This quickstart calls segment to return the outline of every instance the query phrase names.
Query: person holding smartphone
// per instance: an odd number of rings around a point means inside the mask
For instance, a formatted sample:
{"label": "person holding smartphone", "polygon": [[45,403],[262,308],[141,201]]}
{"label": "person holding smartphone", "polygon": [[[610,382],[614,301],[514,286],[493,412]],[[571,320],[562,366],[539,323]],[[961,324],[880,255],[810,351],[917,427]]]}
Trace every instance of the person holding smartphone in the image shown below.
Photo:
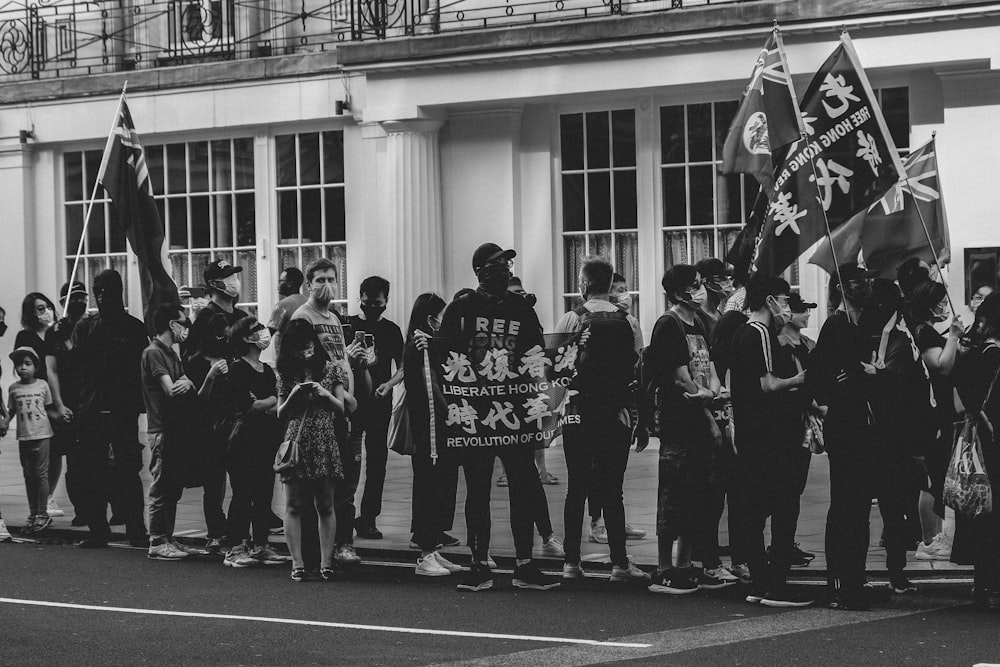
{"label": "person holding smartphone", "polygon": [[[388,451],[387,436],[392,404],[392,378],[395,371],[401,371],[404,342],[400,327],[383,316],[388,303],[390,283],[380,276],[370,276],[360,283],[360,314],[351,316],[349,322],[355,333],[355,341],[364,347],[368,356],[368,368],[374,390],[370,400],[363,403],[355,417],[350,441],[352,453],[360,457],[363,444],[366,454],[366,480],[360,504],[360,514],[354,523],[358,537],[364,539],[382,539],[382,534],[375,525],[381,509]],[[352,479],[355,492],[360,474],[360,466],[356,466]]]}

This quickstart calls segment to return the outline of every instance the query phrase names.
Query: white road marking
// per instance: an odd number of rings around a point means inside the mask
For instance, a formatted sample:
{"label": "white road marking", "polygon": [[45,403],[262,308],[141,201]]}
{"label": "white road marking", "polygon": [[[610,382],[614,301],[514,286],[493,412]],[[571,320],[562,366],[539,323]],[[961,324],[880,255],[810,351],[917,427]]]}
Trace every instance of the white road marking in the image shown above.
{"label": "white road marking", "polygon": [[262,617],[239,615],[119,607],[9,598],[0,598],[0,603],[91,611],[126,613],[131,614],[258,622],[317,627],[424,635],[509,640],[533,642],[567,644],[624,649],[649,649],[649,644],[629,642],[608,642],[589,639],[552,637],[430,629],[424,628],[412,628],[280,618]]}

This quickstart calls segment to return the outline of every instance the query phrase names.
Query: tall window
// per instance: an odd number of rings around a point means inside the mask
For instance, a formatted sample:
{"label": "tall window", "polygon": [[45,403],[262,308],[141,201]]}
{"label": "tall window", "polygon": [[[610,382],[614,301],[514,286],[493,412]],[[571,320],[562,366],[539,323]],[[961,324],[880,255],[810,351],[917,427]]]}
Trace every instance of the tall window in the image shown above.
{"label": "tall window", "polygon": [[562,229],[564,248],[564,301],[567,311],[580,305],[578,280],[581,261],[585,255],[601,255],[612,261],[618,273],[623,275],[633,295],[632,315],[639,316],[639,289],[636,145],[635,112],[631,109],[561,115],[560,119],[561,153]]}
{"label": "tall window", "polygon": [[346,232],[343,131],[326,131],[275,136],[278,211],[280,268],[295,266],[305,271],[309,263],[322,256],[328,257],[338,265],[340,291],[335,300],[340,311],[345,314],[347,306],[346,265]]}

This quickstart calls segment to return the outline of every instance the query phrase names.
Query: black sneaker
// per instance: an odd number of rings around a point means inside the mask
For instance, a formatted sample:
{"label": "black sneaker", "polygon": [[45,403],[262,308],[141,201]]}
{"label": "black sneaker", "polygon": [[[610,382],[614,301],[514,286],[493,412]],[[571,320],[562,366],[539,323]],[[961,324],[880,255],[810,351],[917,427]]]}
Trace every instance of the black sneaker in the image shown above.
{"label": "black sneaker", "polygon": [[917,591],[917,587],[903,575],[890,577],[890,586],[895,594],[903,594],[912,593]]}
{"label": "black sneaker", "polygon": [[537,566],[532,563],[526,563],[528,564],[516,566],[514,571],[513,586],[526,589],[543,590],[547,590],[561,586],[561,580],[556,577],[544,574]]}
{"label": "black sneaker", "polygon": [[71,521],[71,527],[85,527],[88,525],[86,519],[80,516],[81,515],[76,515]]}
{"label": "black sneaker", "polygon": [[445,532],[441,532],[438,538],[439,546],[452,547],[461,545],[461,540]]}
{"label": "black sneaker", "polygon": [[794,543],[793,548],[793,560],[797,559],[810,562],[816,558],[815,554],[805,551],[800,548],[799,543]]}
{"label": "black sneaker", "polygon": [[359,538],[373,540],[383,539],[383,534],[377,528],[372,525],[367,524],[365,525],[359,525],[356,527],[356,531]]}
{"label": "black sneaker", "polygon": [[829,602],[827,607],[834,609],[853,611],[867,611],[871,610],[871,601],[869,595],[862,589],[858,589],[854,591],[842,590],[836,592]]}
{"label": "black sneaker", "polygon": [[760,604],[767,595],[767,591],[760,585],[751,585],[751,591],[745,596],[745,601],[752,604]]}
{"label": "black sneaker", "polygon": [[770,607],[783,608],[804,607],[812,605],[815,601],[811,596],[805,594],[805,592],[791,586],[784,585],[767,592],[760,601],[761,605]]}
{"label": "black sneaker", "polygon": [[677,595],[687,594],[696,592],[699,587],[697,582],[686,574],[674,569],[668,570],[660,570],[655,573],[648,587],[649,592]]}
{"label": "black sneaker", "polygon": [[475,563],[457,586],[457,590],[468,591],[481,591],[491,589],[493,585],[493,578],[492,571],[486,566],[480,563]]}

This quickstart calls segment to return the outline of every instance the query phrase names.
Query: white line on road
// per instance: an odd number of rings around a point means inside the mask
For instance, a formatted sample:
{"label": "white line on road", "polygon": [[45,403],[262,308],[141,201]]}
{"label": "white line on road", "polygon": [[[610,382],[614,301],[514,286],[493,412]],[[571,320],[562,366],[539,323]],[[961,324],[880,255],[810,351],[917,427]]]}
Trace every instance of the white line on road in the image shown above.
{"label": "white line on road", "polygon": [[94,611],[209,619],[260,622],[281,624],[356,630],[473,638],[581,645],[627,649],[649,649],[649,644],[629,642],[607,642],[599,640],[491,633],[385,626],[279,618],[164,610],[117,607],[10,598],[0,598],[0,603]]}

